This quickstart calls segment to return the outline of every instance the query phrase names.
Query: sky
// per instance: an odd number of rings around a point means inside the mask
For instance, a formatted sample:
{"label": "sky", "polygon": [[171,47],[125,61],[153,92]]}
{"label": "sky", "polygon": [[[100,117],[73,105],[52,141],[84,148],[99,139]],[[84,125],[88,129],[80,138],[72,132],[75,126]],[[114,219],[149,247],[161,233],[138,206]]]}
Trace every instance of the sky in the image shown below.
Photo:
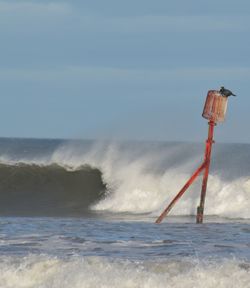
{"label": "sky", "polygon": [[78,0],[64,1],[50,0],[17,1],[7,0],[0,3],[0,137],[57,138],[110,139],[154,141],[180,141],[203,142],[207,135],[207,121],[201,117],[207,91],[224,86],[238,95],[229,99],[226,121],[216,127],[216,142],[250,143],[250,87],[250,0],[244,0],[187,0],[156,0]]}

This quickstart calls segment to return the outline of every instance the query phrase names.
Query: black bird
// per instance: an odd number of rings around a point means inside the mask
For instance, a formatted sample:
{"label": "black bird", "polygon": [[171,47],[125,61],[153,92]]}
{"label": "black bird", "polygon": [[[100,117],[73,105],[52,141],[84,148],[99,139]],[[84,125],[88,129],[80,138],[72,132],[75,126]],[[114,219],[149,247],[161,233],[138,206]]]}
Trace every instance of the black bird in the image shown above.
{"label": "black bird", "polygon": [[226,89],[222,86],[219,91],[222,95],[223,96],[227,97],[232,96],[236,96],[233,92],[227,89]]}

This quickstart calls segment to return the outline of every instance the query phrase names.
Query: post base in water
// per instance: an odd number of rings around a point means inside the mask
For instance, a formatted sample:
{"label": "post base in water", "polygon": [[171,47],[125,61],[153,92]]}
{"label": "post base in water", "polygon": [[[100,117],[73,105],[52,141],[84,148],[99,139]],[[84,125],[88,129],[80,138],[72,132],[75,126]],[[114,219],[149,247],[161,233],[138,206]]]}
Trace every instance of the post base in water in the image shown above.
{"label": "post base in water", "polygon": [[202,224],[203,222],[203,209],[199,206],[198,205],[197,210],[196,223],[198,224]]}

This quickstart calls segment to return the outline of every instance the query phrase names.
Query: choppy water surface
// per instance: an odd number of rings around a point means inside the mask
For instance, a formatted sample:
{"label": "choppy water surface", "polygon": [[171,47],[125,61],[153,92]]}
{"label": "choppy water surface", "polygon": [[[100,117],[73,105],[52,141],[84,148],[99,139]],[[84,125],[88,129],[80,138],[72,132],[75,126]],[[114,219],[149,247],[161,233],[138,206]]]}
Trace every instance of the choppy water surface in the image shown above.
{"label": "choppy water surface", "polygon": [[[249,287],[250,273],[250,226],[248,221],[234,222],[219,219],[219,223],[211,222],[201,225],[193,224],[193,218],[171,218],[161,225],[152,224],[153,219],[144,220],[137,217],[137,221],[125,220],[125,215],[118,221],[103,215],[104,219],[96,218],[85,219],[69,218],[65,219],[51,218],[0,218],[0,267],[1,271],[0,280],[0,287],[119,287],[143,287],[150,285],[154,287],[195,287],[202,284],[202,287],[213,287],[217,282],[220,287]],[[215,221],[215,218],[206,220]]]}
{"label": "choppy water surface", "polygon": [[176,219],[177,223],[172,218],[164,223],[159,225],[155,224],[149,220],[145,221],[140,220],[134,221],[108,219],[106,216],[107,220],[103,220],[96,218],[87,219],[67,218],[63,219],[49,218],[0,218],[1,244],[1,255],[14,255],[25,256],[31,254],[48,254],[62,258],[73,256],[101,256],[115,258],[149,260],[163,258],[175,258],[190,257],[194,258],[198,261],[205,258],[209,259],[238,258],[246,261],[250,260],[250,226],[248,222],[236,222],[216,223],[210,222],[200,225],[190,223],[196,219],[190,218],[185,220],[184,218]]}

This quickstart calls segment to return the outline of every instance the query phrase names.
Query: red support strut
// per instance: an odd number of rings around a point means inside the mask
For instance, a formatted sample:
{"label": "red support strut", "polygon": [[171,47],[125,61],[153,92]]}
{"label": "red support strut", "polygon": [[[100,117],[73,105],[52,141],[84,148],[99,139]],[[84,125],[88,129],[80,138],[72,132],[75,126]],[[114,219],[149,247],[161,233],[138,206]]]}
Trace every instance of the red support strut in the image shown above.
{"label": "red support strut", "polygon": [[195,180],[201,172],[205,169],[203,178],[201,194],[200,204],[197,208],[197,213],[196,222],[198,223],[202,223],[203,221],[203,217],[204,207],[206,192],[208,176],[209,173],[210,161],[212,146],[213,142],[214,144],[213,137],[214,127],[216,124],[215,122],[210,120],[208,124],[209,124],[208,138],[206,142],[206,145],[204,161],[201,165],[193,174],[180,191],[170,203],[162,213],[157,219],[157,220],[154,222],[158,224],[162,222],[163,218],[167,216],[167,215],[175,204],[181,197],[189,187]]}
{"label": "red support strut", "polygon": [[186,183],[180,191],[167,207],[157,219],[155,223],[159,224],[162,222],[163,218],[165,218],[171,209],[175,204],[181,197],[202,171],[205,167],[206,166],[206,162],[203,162],[202,164],[194,173]]}

